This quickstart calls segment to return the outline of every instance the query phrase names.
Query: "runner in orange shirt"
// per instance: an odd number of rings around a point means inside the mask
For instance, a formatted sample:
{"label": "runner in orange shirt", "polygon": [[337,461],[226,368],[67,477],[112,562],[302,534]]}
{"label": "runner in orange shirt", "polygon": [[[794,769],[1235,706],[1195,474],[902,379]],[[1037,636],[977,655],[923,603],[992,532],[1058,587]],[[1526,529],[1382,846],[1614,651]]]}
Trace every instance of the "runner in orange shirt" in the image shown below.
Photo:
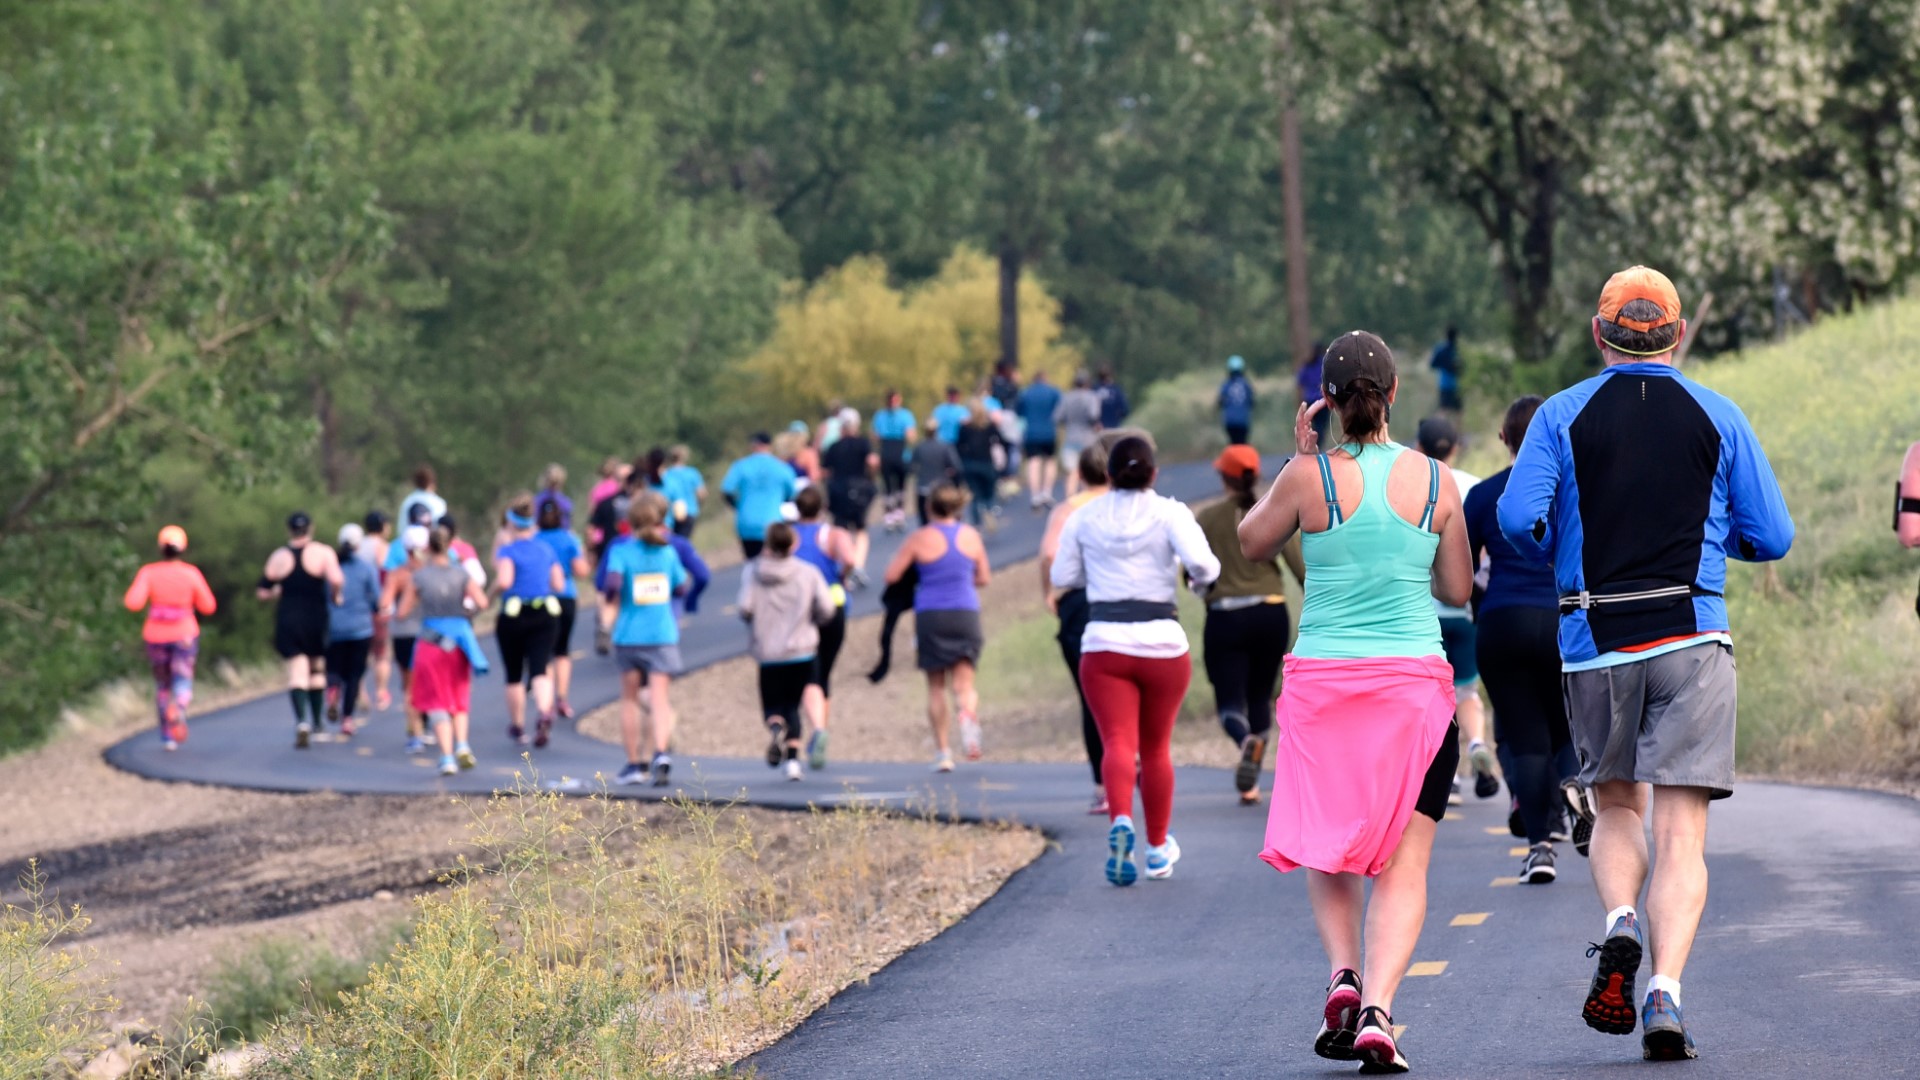
{"label": "runner in orange shirt", "polygon": [[158,535],[160,560],[142,566],[123,599],[129,611],[148,613],[142,635],[154,679],[157,715],[164,748],[173,752],[187,736],[186,713],[191,703],[199,634],[198,616],[212,616],[217,603],[201,571],[181,558],[189,543],[184,529],[169,524]]}

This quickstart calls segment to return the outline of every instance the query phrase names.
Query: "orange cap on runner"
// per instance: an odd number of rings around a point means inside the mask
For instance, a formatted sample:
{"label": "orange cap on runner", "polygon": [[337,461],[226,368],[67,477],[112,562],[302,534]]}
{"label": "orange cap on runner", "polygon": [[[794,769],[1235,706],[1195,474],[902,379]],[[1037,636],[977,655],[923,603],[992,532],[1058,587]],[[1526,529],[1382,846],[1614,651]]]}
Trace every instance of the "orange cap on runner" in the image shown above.
{"label": "orange cap on runner", "polygon": [[171,547],[180,551],[186,550],[188,543],[188,538],[184,529],[176,525],[169,525],[162,528],[158,535],[158,544],[162,547]]}
{"label": "orange cap on runner", "polygon": [[[1644,333],[1676,322],[1681,316],[1681,304],[1674,285],[1668,277],[1659,271],[1642,265],[1636,265],[1616,273],[1608,281],[1602,291],[1597,312],[1599,317],[1627,329]],[[1624,306],[1633,300],[1647,300],[1657,305],[1661,311],[1659,319],[1647,320],[1621,317],[1619,313]]]}
{"label": "orange cap on runner", "polygon": [[1261,469],[1260,454],[1252,447],[1245,444],[1236,444],[1227,447],[1215,460],[1214,469],[1225,476],[1238,477],[1247,472],[1260,473]]}

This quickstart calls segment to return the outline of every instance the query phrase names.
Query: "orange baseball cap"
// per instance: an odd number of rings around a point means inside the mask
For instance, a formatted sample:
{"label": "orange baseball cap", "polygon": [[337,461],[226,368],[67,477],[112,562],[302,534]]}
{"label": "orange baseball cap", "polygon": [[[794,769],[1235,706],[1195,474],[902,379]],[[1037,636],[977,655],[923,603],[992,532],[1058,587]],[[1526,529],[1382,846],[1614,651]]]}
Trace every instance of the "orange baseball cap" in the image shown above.
{"label": "orange baseball cap", "polygon": [[162,528],[158,535],[158,545],[162,547],[170,547],[180,551],[186,550],[188,545],[188,537],[184,529],[176,525],[169,525]]}
{"label": "orange baseball cap", "polygon": [[[1675,287],[1669,278],[1659,271],[1645,266],[1636,265],[1616,273],[1609,279],[1602,291],[1597,312],[1599,317],[1627,329],[1643,333],[1678,322],[1681,314],[1681,304]],[[1648,320],[1621,317],[1619,313],[1624,306],[1635,300],[1646,300],[1657,305],[1662,313],[1658,319]]]}
{"label": "orange baseball cap", "polygon": [[1214,467],[1222,476],[1238,477],[1248,472],[1258,475],[1261,471],[1261,462],[1259,452],[1247,444],[1236,444],[1227,447],[1215,460]]}

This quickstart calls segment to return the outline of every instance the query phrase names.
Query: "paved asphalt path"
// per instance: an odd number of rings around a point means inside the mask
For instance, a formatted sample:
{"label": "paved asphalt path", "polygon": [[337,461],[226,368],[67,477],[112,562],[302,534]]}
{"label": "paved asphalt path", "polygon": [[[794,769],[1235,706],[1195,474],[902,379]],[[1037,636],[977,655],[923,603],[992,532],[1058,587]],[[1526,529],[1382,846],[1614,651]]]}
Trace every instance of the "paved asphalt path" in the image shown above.
{"label": "paved asphalt path", "polygon": [[[797,784],[775,780],[759,759],[704,759],[677,763],[673,789],[615,788],[624,797],[687,795],[792,807],[860,799],[1037,825],[1057,844],[967,919],[833,1000],[790,1036],[746,1064],[764,1078],[1049,1077],[1313,1077],[1351,1074],[1353,1066],[1319,1060],[1310,1051],[1325,974],[1300,875],[1280,875],[1259,861],[1265,812],[1238,807],[1225,771],[1181,769],[1174,826],[1185,853],[1174,879],[1115,890],[1103,882],[1104,822],[1083,813],[1089,782],[1084,766],[985,763],[937,778],[918,764],[843,763]],[[1907,1044],[1920,1009],[1920,804],[1891,796],[1750,782],[1713,810],[1709,847],[1713,892],[1685,984],[1685,1006],[1703,1057],[1690,1065],[1642,1065],[1637,1039],[1594,1034],[1577,1017],[1591,965],[1583,950],[1603,921],[1584,861],[1565,848],[1558,884],[1515,885],[1517,841],[1504,834],[1505,801],[1470,801],[1442,825],[1433,862],[1428,923],[1408,978],[1395,1009],[1417,1075],[1437,1077],[1582,1077],[1659,1071],[1706,1077],[1917,1076],[1920,1070]],[[448,782],[402,752],[400,727],[386,714],[353,741],[291,750],[289,709],[278,695],[195,719],[191,742],[170,756],[146,733],[109,749],[110,763],[153,778],[275,790],[438,794],[510,786],[529,770],[505,739],[497,676],[475,684],[475,741],[482,768]],[[566,729],[535,760],[534,782],[594,789],[622,763],[619,751]],[[703,666],[739,654],[745,637],[726,609],[738,584],[735,570],[720,573],[685,637],[689,664]],[[998,568],[1032,555],[1041,523],[1018,504],[989,547]],[[584,711],[616,696],[611,665],[589,653],[576,665],[575,704]],[[1205,468],[1170,467],[1160,487],[1183,498],[1212,492]],[[909,636],[902,632],[898,677],[913,677]],[[874,566],[882,565],[894,542],[877,534]],[[876,594],[856,595],[856,614],[874,610]]]}

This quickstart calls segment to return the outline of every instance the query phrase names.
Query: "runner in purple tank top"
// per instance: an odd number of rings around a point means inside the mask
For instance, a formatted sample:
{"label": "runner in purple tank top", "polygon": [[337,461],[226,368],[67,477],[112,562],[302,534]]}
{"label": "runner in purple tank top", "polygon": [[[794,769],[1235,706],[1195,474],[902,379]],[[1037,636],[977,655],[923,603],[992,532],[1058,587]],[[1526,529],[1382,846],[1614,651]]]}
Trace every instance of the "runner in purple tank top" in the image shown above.
{"label": "runner in purple tank top", "polygon": [[981,752],[975,670],[983,646],[978,589],[987,585],[991,575],[983,540],[975,529],[956,520],[968,501],[965,493],[949,484],[935,488],[928,499],[929,522],[902,543],[885,576],[891,586],[917,566],[918,584],[914,600],[918,664],[928,679],[930,724],[938,752],[934,771],[951,772],[954,766],[948,735],[949,691],[953,694],[963,746],[969,760],[979,760]]}

